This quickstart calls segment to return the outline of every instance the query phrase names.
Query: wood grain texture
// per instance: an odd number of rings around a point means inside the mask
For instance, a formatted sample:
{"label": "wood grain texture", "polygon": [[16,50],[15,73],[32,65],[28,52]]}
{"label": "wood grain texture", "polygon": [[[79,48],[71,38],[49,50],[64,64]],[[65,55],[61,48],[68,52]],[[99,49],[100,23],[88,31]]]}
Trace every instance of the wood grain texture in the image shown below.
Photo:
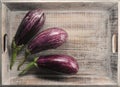
{"label": "wood grain texture", "polygon": [[[111,13],[110,17],[111,31],[111,35],[114,35],[115,33],[117,42],[118,44],[118,9],[115,5],[114,7],[110,9],[110,13]],[[118,64],[118,50],[117,52],[118,48],[117,44],[115,45],[117,46],[116,53],[111,53],[111,57],[110,60],[111,58],[110,62],[111,64],[110,65],[112,73],[112,79],[116,80],[114,81],[119,81],[117,80],[118,68],[117,70]],[[112,50],[112,49],[111,48],[111,50]]]}
{"label": "wood grain texture", "polygon": [[[94,7],[91,7],[91,4],[89,4],[85,3],[83,7],[84,8],[79,8],[84,4],[78,3],[76,7],[76,3],[70,4],[72,3],[68,3],[61,6],[61,4],[54,5],[54,3],[53,2],[53,7],[49,8],[48,9],[49,4],[47,3],[47,4],[43,3],[42,5],[37,3],[37,7],[39,7],[43,9],[46,15],[46,21],[44,26],[41,30],[40,32],[50,27],[60,27],[67,31],[69,37],[66,43],[56,49],[49,50],[41,52],[37,54],[30,56],[30,58],[22,68],[23,69],[29,61],[31,61],[35,56],[53,54],[66,54],[74,57],[77,59],[80,68],[78,73],[75,75],[55,75],[51,73],[48,71],[41,69],[38,72],[36,69],[30,70],[28,74],[25,76],[21,77],[17,76],[20,71],[16,71],[16,67],[23,56],[23,51],[22,54],[18,56],[17,61],[11,72],[10,70],[10,79],[9,77],[10,83],[7,84],[22,85],[47,85],[45,84],[52,85],[75,85],[73,84],[80,85],[114,85],[118,82],[114,79],[117,79],[117,71],[114,72],[111,68],[113,66],[116,68],[118,66],[114,66],[117,62],[113,63],[114,59],[111,63],[112,55],[114,54],[110,54],[112,53],[111,46],[112,48],[111,39],[112,33],[114,30],[112,32],[111,26],[112,22],[109,18],[110,14],[109,10],[109,6],[104,6],[106,7],[103,11],[103,7],[99,9],[99,8],[101,4],[94,5]],[[9,36],[8,39],[9,39],[8,44],[8,53],[11,50],[10,47],[13,38],[22,19],[27,12],[26,7],[24,8],[25,5],[23,3],[23,8],[19,8],[19,4],[18,6],[14,4],[8,4],[10,5],[6,5],[10,8],[11,11],[7,13],[7,17],[9,21],[8,20],[7,32]],[[32,4],[33,8],[27,8],[29,9],[33,9],[36,4]],[[118,58],[117,53],[115,57],[113,58]],[[17,7],[17,9],[13,8]],[[110,5],[113,6],[114,4]],[[52,4],[49,5],[52,6]],[[11,55],[10,53],[9,56]]]}

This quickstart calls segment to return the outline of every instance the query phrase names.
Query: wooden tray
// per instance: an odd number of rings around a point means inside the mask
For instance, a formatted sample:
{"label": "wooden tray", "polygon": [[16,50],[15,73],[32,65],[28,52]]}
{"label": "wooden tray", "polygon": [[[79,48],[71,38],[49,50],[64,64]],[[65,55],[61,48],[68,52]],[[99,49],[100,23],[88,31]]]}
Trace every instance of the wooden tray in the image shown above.
{"label": "wooden tray", "polygon": [[[51,0],[47,1],[43,0],[29,0],[31,1],[20,0],[14,1],[16,0],[5,0],[1,2],[1,14],[0,18],[1,22],[0,37],[1,42],[0,48],[2,48],[1,52],[0,64],[1,62],[1,76],[0,74],[1,80],[1,84],[4,85],[80,85],[78,86],[85,85],[101,85],[99,86],[108,85],[119,85],[120,81],[120,58],[118,57],[119,51],[117,44],[120,42],[117,39],[117,35],[119,38],[118,31],[119,27],[118,26],[118,19],[119,21],[118,14],[120,5],[118,1],[116,0],[107,2],[94,0],[91,1],[87,0],[83,0],[79,1],[79,0],[74,1],[70,0],[69,1],[63,0],[59,2],[55,0]],[[66,54],[74,57],[77,59],[80,68],[78,73],[75,75],[62,75],[64,76],[52,74],[45,70],[41,70],[37,71],[36,69],[30,71],[27,75],[20,77],[18,75],[19,71],[16,70],[16,67],[23,56],[22,54],[18,56],[17,61],[11,72],[9,69],[9,61],[11,57],[11,42],[24,15],[30,10],[36,8],[42,8],[46,15],[46,21],[44,27],[40,30],[42,31],[47,28],[52,27],[60,27],[67,31],[69,36],[69,37],[66,43],[60,47],[56,49],[48,50],[37,54],[32,56],[46,55],[49,54]],[[26,65],[29,62],[25,62],[27,63],[21,68],[23,69]]]}

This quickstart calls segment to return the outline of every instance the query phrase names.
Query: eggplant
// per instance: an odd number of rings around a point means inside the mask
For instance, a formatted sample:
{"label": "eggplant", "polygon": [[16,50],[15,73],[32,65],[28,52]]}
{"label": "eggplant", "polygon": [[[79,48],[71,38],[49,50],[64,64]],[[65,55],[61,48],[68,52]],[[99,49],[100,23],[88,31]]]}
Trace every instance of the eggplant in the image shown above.
{"label": "eggplant", "polygon": [[37,53],[45,50],[52,49],[56,48],[62,45],[66,40],[68,36],[67,32],[60,28],[54,27],[53,28],[49,28],[43,31],[36,35],[36,37],[31,40],[29,44],[28,42],[28,45],[26,49],[25,56],[25,57],[22,62],[18,65],[18,71],[20,68],[26,60],[29,55]]}
{"label": "eggplant", "polygon": [[54,71],[59,72],[65,74],[76,74],[78,72],[79,68],[77,61],[72,57],[67,55],[49,55],[45,56],[40,56],[39,58],[35,58],[33,62],[29,63],[27,66],[19,75],[21,75],[25,74],[28,70],[34,66],[38,67],[39,68],[44,68]]}
{"label": "eggplant", "polygon": [[33,54],[34,54],[44,50],[53,49],[58,47],[62,45],[66,40],[68,36],[67,32],[60,28],[54,27],[52,28],[48,28],[50,29],[45,30],[37,35],[28,45],[28,49],[32,55]]}
{"label": "eggplant", "polygon": [[12,42],[12,56],[11,60],[10,69],[12,69],[12,67],[16,59],[16,57],[18,53],[31,39],[31,37],[32,39],[34,35],[36,35],[43,25],[45,21],[45,16],[44,12],[40,9],[34,9],[36,10],[32,10],[27,13],[23,19],[20,25],[19,26],[17,31]]}

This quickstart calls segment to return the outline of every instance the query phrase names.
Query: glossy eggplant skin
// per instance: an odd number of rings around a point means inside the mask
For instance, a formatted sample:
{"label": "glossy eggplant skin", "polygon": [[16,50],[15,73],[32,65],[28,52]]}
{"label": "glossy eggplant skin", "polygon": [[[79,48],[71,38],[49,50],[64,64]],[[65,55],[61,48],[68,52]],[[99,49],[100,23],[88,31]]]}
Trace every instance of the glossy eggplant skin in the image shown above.
{"label": "glossy eggplant skin", "polygon": [[41,32],[37,35],[36,36],[33,40],[32,39],[28,45],[28,50],[29,50],[31,54],[35,54],[36,53],[44,50],[53,49],[58,47],[62,45],[66,40],[68,36],[67,32],[60,28],[54,27],[55,28],[50,28],[45,30]]}
{"label": "glossy eggplant skin", "polygon": [[43,25],[45,21],[45,16],[44,12],[40,9],[34,9],[36,10],[32,10],[27,13],[23,19],[20,25],[14,38],[12,42],[12,56],[10,65],[10,69],[12,69],[12,67],[14,64],[16,60],[16,57],[19,52],[22,48],[23,47],[36,35]]}
{"label": "glossy eggplant skin", "polygon": [[23,44],[24,45],[28,43],[28,40],[29,42],[31,38],[36,34],[37,34],[40,29],[43,25],[45,21],[45,16],[44,12],[40,9],[34,9],[36,10],[32,10],[27,13],[23,19],[19,27],[18,26],[18,30],[14,38],[16,46],[17,45],[22,45]]}
{"label": "glossy eggplant skin", "polygon": [[39,67],[46,68],[51,70],[63,73],[68,74],[76,74],[78,72],[79,68],[77,61],[72,57],[67,55],[48,55],[46,56],[40,56],[37,61],[38,68]]}

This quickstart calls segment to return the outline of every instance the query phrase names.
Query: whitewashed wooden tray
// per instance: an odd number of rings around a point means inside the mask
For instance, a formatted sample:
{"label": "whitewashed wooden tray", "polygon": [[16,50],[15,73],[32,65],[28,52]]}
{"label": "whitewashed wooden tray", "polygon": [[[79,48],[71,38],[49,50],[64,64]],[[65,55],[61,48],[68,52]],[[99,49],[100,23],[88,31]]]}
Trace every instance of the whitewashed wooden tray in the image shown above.
{"label": "whitewashed wooden tray", "polygon": [[[120,41],[117,41],[119,40],[115,38],[115,36],[119,37],[118,30],[119,29],[118,24],[119,17],[118,17],[120,5],[119,1],[115,0],[111,1],[83,0],[78,0],[74,1],[70,0],[69,1],[63,0],[59,2],[60,1],[54,0],[32,0],[28,1],[22,0],[2,0],[0,8],[1,8],[0,21],[1,19],[0,28],[0,40],[1,40],[0,44],[0,48],[2,48],[2,50],[0,50],[1,55],[0,62],[1,66],[0,67],[1,72],[0,70],[1,75],[0,76],[2,85],[64,85],[62,86],[69,85],[76,85],[80,86],[85,85],[98,85],[102,86],[109,85],[120,85],[120,65],[119,50],[117,45]],[[41,70],[39,72],[35,69],[30,71],[27,75],[20,77],[18,75],[19,72],[15,69],[21,59],[22,55],[22,54],[18,56],[17,61],[11,72],[9,69],[9,62],[11,54],[11,47],[10,49],[12,39],[15,34],[20,23],[25,14],[30,10],[35,8],[39,8],[43,9],[46,15],[46,21],[44,26],[41,30],[41,31],[47,28],[52,27],[60,27],[67,31],[69,36],[69,37],[66,43],[57,49],[49,50],[39,53],[33,56],[45,55],[50,54],[67,54],[72,56],[76,58],[78,62],[80,67],[79,72],[75,75],[64,75],[62,76],[49,73],[49,71]],[[25,64],[22,68],[22,70],[25,66]]]}

